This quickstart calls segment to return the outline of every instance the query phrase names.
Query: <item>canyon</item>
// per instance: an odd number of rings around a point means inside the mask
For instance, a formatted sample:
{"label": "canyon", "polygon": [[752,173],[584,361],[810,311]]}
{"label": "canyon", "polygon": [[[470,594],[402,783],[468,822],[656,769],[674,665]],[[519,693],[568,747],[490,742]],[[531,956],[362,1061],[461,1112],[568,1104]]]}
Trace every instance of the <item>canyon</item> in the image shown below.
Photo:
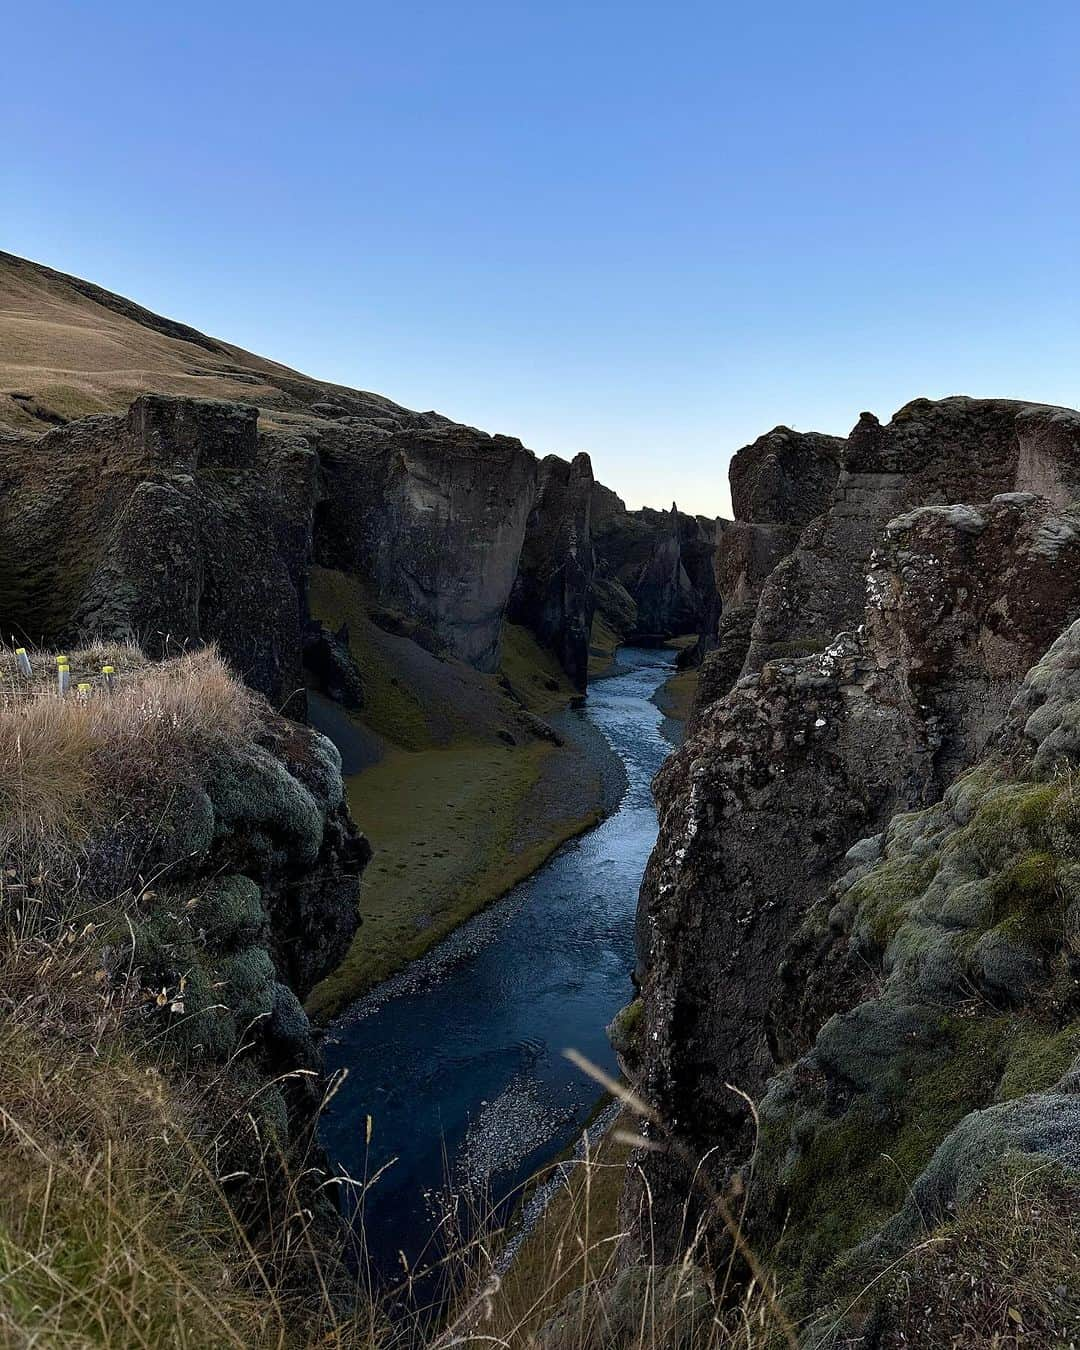
{"label": "canyon", "polygon": [[[136,802],[137,831],[120,787],[93,831],[77,885],[99,897],[132,884],[140,897],[126,965],[107,952],[103,977],[164,993],[143,1018],[179,1066],[215,1062],[267,1084],[266,1111],[280,1137],[310,1148],[323,1085],[318,1027],[419,958],[614,809],[621,791],[605,739],[573,711],[618,667],[616,648],[677,646],[689,715],[684,736],[653,779],[659,830],[637,901],[632,999],[611,1028],[634,1122],[609,1235],[618,1267],[541,1310],[529,1342],[559,1350],[574,1319],[598,1327],[596,1345],[630,1350],[654,1291],[682,1286],[685,1316],[659,1343],[691,1350],[753,1290],[768,1292],[761,1346],[995,1345],[1000,1321],[1017,1344],[1066,1344],[1080,1322],[1080,1271],[1074,1259],[1079,1168],[1080,945],[1077,940],[1080,731],[1080,413],[1006,399],[914,399],[885,422],[864,412],[847,438],[775,427],[731,458],[732,521],[627,505],[594,477],[589,455],[538,458],[520,443],[292,372],[67,275],[0,253],[0,637],[35,652],[72,651],[80,679],[94,680],[102,657],[139,678],[217,653],[258,707],[230,746]],[[1025,1284],[1009,1207],[1032,1213]],[[342,1237],[323,1196],[318,1241]],[[232,1066],[250,1024],[258,1027],[241,1071]]]}

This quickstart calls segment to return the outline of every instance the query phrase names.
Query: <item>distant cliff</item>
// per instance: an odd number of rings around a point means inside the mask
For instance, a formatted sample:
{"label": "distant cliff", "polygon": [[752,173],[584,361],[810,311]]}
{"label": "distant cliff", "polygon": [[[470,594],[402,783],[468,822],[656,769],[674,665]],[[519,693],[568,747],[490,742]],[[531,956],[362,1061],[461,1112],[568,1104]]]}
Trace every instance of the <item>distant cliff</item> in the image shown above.
{"label": "distant cliff", "polygon": [[681,635],[714,633],[720,610],[714,561],[723,522],[680,512],[674,503],[669,513],[647,508],[631,512],[614,492],[597,483],[592,496],[592,532],[596,555],[595,593],[598,612],[612,631],[627,640],[660,641]]}
{"label": "distant cliff", "polygon": [[[85,282],[0,254],[0,291],[6,310],[0,329],[0,409],[0,468],[5,493],[0,511],[0,630],[37,642],[132,637],[161,652],[215,638],[256,688],[281,703],[302,688],[303,635],[309,618],[303,575],[312,562],[347,573],[369,586],[373,603],[398,614],[418,641],[487,672],[498,668],[501,630],[514,594],[514,620],[529,627],[583,689],[592,612],[591,473],[586,455],[570,466],[552,456],[541,464],[519,441],[461,426],[435,413],[412,413],[379,397],[320,383],[161,318]],[[140,352],[140,371],[113,367],[117,341]],[[49,358],[65,367],[64,384],[50,373]]]}

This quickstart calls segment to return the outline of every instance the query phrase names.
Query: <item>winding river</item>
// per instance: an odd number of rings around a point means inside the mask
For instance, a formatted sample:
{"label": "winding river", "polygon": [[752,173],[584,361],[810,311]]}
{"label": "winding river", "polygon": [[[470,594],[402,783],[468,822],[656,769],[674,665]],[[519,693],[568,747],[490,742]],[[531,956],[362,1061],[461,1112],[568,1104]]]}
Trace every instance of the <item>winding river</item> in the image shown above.
{"label": "winding river", "polygon": [[544,866],[495,905],[465,923],[432,951],[351,1006],[327,1031],[327,1070],[349,1072],[323,1119],[321,1139],[333,1162],[357,1178],[379,1176],[364,1194],[363,1240],[377,1271],[401,1273],[400,1252],[413,1270],[432,1257],[431,1235],[444,1215],[445,1193],[503,1198],[575,1140],[598,1100],[598,1087],[564,1057],[569,1046],[611,1072],[615,1065],[604,1027],[631,995],[634,914],[640,881],[658,829],[650,782],[672,744],[664,735],[665,717],[651,699],[673,668],[671,651],[622,648],[613,673],[591,686],[586,707],[576,713],[601,731],[625,766],[628,786],[618,807],[603,823],[556,853]]}

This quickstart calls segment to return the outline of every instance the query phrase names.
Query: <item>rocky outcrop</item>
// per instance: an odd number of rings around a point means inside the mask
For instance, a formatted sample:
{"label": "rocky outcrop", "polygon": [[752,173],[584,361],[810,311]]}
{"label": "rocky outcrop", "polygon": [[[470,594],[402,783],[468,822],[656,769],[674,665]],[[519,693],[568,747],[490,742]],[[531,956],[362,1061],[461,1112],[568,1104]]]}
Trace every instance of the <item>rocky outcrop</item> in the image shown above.
{"label": "rocky outcrop", "polygon": [[548,456],[540,463],[535,501],[527,522],[523,549],[509,605],[509,619],[528,627],[556,656],[578,690],[586,689],[594,597],[592,585],[594,562],[590,525],[594,481],[589,456],[579,453],[570,464],[556,456]]}
{"label": "rocky outcrop", "polygon": [[[911,1301],[896,1294],[913,1273],[905,1254],[913,1245],[932,1247],[953,1224],[975,1220],[1000,1231],[1001,1217],[977,1213],[993,1187],[1026,1185],[1026,1205],[1059,1216],[1058,1240],[1074,1232],[1080,1183],[1077,1158],[1080,948],[1077,943],[1080,818],[1072,776],[1080,763],[1080,624],[1073,624],[1029,673],[989,758],[957,780],[936,806],[894,818],[884,832],[855,846],[843,877],[810,913],[795,943],[774,1010],[775,1021],[790,1034],[789,1067],[772,1080],[763,1099],[751,1214],[755,1233],[806,1305],[828,1308],[807,1337],[810,1344],[879,1345],[911,1324]],[[1029,1278],[1012,1321],[1030,1327],[1033,1343],[1051,1343],[1073,1315],[1060,1303],[1078,1292],[1061,1274],[1058,1313],[1040,1336],[1039,1289]],[[928,1290],[919,1305],[933,1304],[950,1281],[967,1280],[962,1254],[923,1264],[918,1273]],[[977,1227],[967,1237],[978,1264]]]}
{"label": "rocky outcrop", "polygon": [[713,631],[718,611],[714,565],[719,522],[680,513],[674,503],[668,513],[645,508],[629,513],[620,499],[599,484],[593,494],[593,535],[597,562],[595,588],[598,609],[614,632],[629,640],[660,640],[679,635]]}
{"label": "rocky outcrop", "polygon": [[730,476],[736,520],[723,530],[717,554],[717,585],[721,606],[715,654],[708,658],[700,684],[697,707],[727,692],[739,674],[756,671],[771,657],[789,658],[821,650],[835,633],[861,623],[866,569],[888,521],[920,506],[984,501],[1017,488],[1036,492],[1060,506],[1071,500],[1076,458],[1076,413],[1017,402],[956,397],[935,402],[921,398],[903,407],[886,426],[865,412],[847,440],[778,428],[736,454]]}
{"label": "rocky outcrop", "polygon": [[[144,394],[124,416],[103,415],[69,423],[36,440],[11,436],[0,441],[0,630],[23,641],[63,646],[90,640],[132,640],[158,656],[215,641],[251,686],[302,717],[305,653],[313,659],[315,684],[342,684],[326,666],[335,654],[310,626],[305,579],[311,561],[346,572],[368,587],[372,605],[428,649],[490,672],[498,665],[500,632],[516,582],[518,613],[582,685],[592,607],[589,513],[592,483],[587,456],[566,465],[552,457],[538,470],[535,458],[514,439],[487,436],[430,414],[295,418],[288,428],[260,428],[255,407]],[[361,698],[358,681],[340,670],[352,701]],[[523,569],[519,572],[528,519],[534,521]]]}
{"label": "rocky outcrop", "polygon": [[863,582],[869,557],[890,519],[917,506],[986,501],[1015,487],[1018,461],[1017,416],[1027,405],[1009,401],[954,398],[934,402],[919,399],[903,407],[885,427],[865,412],[844,446],[842,470],[826,509],[805,526],[794,549],[764,581],[744,670],[756,670],[773,654],[791,653],[796,644],[821,647],[833,633],[860,622],[864,596]]}
{"label": "rocky outcrop", "polygon": [[797,433],[782,425],[735,453],[729,471],[735,521],[722,523],[715,553],[716,622],[706,632],[701,654],[714,653],[703,666],[697,699],[701,708],[730,689],[744,668],[763,584],[795,547],[802,527],[826,511],[836,488],[844,444],[841,439],[816,433]]}
{"label": "rocky outcrop", "polygon": [[[757,1098],[785,1052],[786,1031],[769,1012],[785,948],[812,903],[837,875],[846,848],[880,829],[896,811],[933,803],[956,772],[981,754],[1019,681],[1055,633],[1080,613],[1080,519],[1033,494],[1009,492],[979,507],[924,507],[889,522],[861,579],[864,630],[838,635],[818,655],[772,659],[701,713],[685,744],[656,778],[661,836],[646,873],[639,913],[639,972],[646,1015],[641,1083],[691,1157],[711,1156],[710,1173],[718,1183],[745,1151],[746,1105],[729,1084]],[[661,1154],[644,1159],[653,1205],[649,1220],[662,1254],[679,1250],[688,1182],[684,1168]]]}
{"label": "rocky outcrop", "polygon": [[498,666],[500,631],[518,569],[528,519],[536,495],[537,461],[516,439],[490,436],[430,415],[414,415],[415,425],[381,426],[349,419],[349,424],[312,424],[310,434],[317,451],[325,485],[316,524],[315,561],[366,579],[382,605],[395,608],[426,627],[445,650],[481,670],[490,671]]}
{"label": "rocky outcrop", "polygon": [[[358,928],[358,883],[372,850],[349,816],[344,798],[340,754],[328,739],[259,705],[250,736],[223,739],[208,727],[205,752],[194,762],[159,765],[152,780],[129,785],[140,809],[117,797],[117,815],[108,812],[87,843],[79,888],[86,898],[97,896],[104,912],[132,889],[133,873],[148,879],[106,966],[119,981],[135,979],[148,993],[140,1014],[147,1033],[165,1056],[185,1064],[227,1065],[235,1059],[246,1074],[258,1070],[271,1081],[259,1097],[284,1145],[291,1131],[309,1124],[320,1089],[317,1079],[301,1077],[277,1084],[280,1074],[319,1069],[319,1056],[301,1001],[343,958]],[[154,681],[189,678],[167,666]],[[122,668],[121,679],[140,679]]]}
{"label": "rocky outcrop", "polygon": [[298,436],[259,437],[256,410],[245,406],[144,395],[123,417],[95,416],[54,430],[35,442],[12,440],[0,445],[0,630],[21,639],[59,647],[89,640],[130,640],[159,655],[215,641],[247,681],[281,707],[301,686],[301,630],[304,583],[318,483],[317,460],[308,443]]}

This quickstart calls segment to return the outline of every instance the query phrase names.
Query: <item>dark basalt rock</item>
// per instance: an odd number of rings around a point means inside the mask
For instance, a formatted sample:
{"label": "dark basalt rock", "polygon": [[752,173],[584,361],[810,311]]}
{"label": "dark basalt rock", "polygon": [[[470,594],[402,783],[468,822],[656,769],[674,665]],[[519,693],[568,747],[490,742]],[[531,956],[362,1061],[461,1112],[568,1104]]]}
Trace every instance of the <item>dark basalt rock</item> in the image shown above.
{"label": "dark basalt rock", "polygon": [[[1024,1177],[1031,1211],[1056,1212],[1062,1228],[1074,1221],[1080,1184],[1076,1150],[1080,1097],[1075,1061],[1080,1048],[1080,1001],[1077,997],[1080,819],[1072,779],[1077,764],[1080,624],[1073,623],[1028,674],[989,758],[954,782],[941,801],[925,810],[895,817],[883,833],[850,851],[844,876],[808,915],[791,948],[772,1014],[789,1037],[788,1066],[770,1082],[759,1108],[760,1130],[748,1220],[753,1238],[811,1302],[828,1310],[810,1344],[872,1346],[905,1321],[907,1298],[893,1298],[887,1276],[915,1243],[932,1247],[937,1235],[988,1202],[1008,1211],[1008,1193]],[[922,1273],[930,1285],[959,1278],[954,1261]],[[850,1296],[870,1280],[874,1292],[859,1301]],[[994,1216],[983,1215],[992,1241]]]}
{"label": "dark basalt rock", "polygon": [[350,650],[348,625],[343,625],[335,634],[319,621],[311,620],[305,627],[303,639],[303,661],[305,669],[312,675],[321,691],[351,710],[363,708],[364,694],[362,678]]}
{"label": "dark basalt rock", "polygon": [[526,526],[525,539],[508,611],[511,620],[529,627],[545,645],[554,651],[577,689],[584,689],[587,681],[589,645],[594,603],[592,584],[594,562],[590,523],[594,481],[589,456],[579,453],[570,464],[556,456],[548,456],[540,463],[536,498]]}
{"label": "dark basalt rock", "polygon": [[393,429],[328,422],[312,423],[312,437],[318,452],[324,485],[315,529],[315,561],[367,579],[379,603],[427,626],[450,653],[481,670],[492,671],[498,666],[500,632],[524,543],[526,523],[535,499],[537,472],[536,458],[515,439],[485,434],[425,415],[414,415],[414,425]]}
{"label": "dark basalt rock", "polygon": [[714,567],[718,522],[681,513],[674,504],[668,513],[645,508],[631,513],[611,491],[598,484],[593,493],[593,534],[597,564],[594,584],[597,608],[613,631],[627,640],[651,639],[661,643],[676,635],[713,632],[719,612]]}
{"label": "dark basalt rock", "polygon": [[245,680],[280,707],[297,695],[294,707],[302,713],[301,635],[304,583],[318,483],[316,457],[302,437],[259,436],[256,410],[240,405],[148,395],[136,400],[126,416],[89,417],[47,434],[38,441],[0,444],[0,470],[5,486],[0,512],[0,630],[57,647],[95,640],[132,640],[158,656],[214,640]]}
{"label": "dark basalt rock", "polygon": [[[124,416],[95,416],[70,423],[35,440],[11,435],[0,440],[0,630],[47,645],[130,639],[159,655],[215,640],[247,683],[302,717],[307,568],[312,561],[349,573],[370,588],[374,614],[394,615],[400,631],[436,654],[455,656],[485,671],[497,668],[501,628],[518,572],[530,514],[535,524],[519,587],[524,618],[580,685],[592,607],[588,512],[592,482],[587,460],[547,461],[538,490],[538,462],[519,442],[398,408],[379,416],[294,416],[289,430],[259,428],[257,409],[245,405],[144,394]],[[352,700],[360,696],[354,672],[339,687]],[[325,665],[332,655],[312,649],[312,660]]]}
{"label": "dark basalt rock", "polygon": [[[833,638],[788,638],[788,650],[739,678],[733,690],[702,706],[685,742],[655,780],[661,832],[643,884],[638,920],[639,972],[646,1017],[641,1085],[695,1158],[709,1153],[716,1183],[745,1156],[745,1105],[727,1083],[757,1098],[792,1045],[818,1029],[812,1010],[781,1018],[769,1004],[781,980],[785,949],[811,905],[841,871],[844,852],[858,837],[878,833],[897,811],[932,804],[955,774],[983,753],[1021,678],[1055,634],[1080,613],[1080,518],[1029,492],[1005,491],[980,506],[929,505],[882,522],[885,505],[914,492],[946,493],[952,475],[978,459],[983,480],[996,484],[1021,463],[1013,426],[1022,405],[977,406],[965,426],[969,400],[950,400],[947,407],[911,405],[888,432],[864,419],[853,459],[867,473],[888,469],[889,483],[855,490],[842,474],[830,510],[805,528],[793,553],[775,568],[760,596],[754,632],[798,634],[859,602],[855,626]],[[689,1178],[671,1159],[650,1153],[642,1161],[652,1197],[652,1235],[662,1259],[677,1251]],[[821,580],[813,618],[793,616],[785,629],[778,597],[802,597],[811,572]],[[817,987],[811,971],[821,944],[810,944],[793,989]],[[841,1000],[853,994],[856,971],[823,979]],[[706,659],[702,680],[722,664],[719,650]],[[843,534],[844,510],[855,503],[851,536]],[[805,640],[825,649],[800,655],[797,644]]]}

